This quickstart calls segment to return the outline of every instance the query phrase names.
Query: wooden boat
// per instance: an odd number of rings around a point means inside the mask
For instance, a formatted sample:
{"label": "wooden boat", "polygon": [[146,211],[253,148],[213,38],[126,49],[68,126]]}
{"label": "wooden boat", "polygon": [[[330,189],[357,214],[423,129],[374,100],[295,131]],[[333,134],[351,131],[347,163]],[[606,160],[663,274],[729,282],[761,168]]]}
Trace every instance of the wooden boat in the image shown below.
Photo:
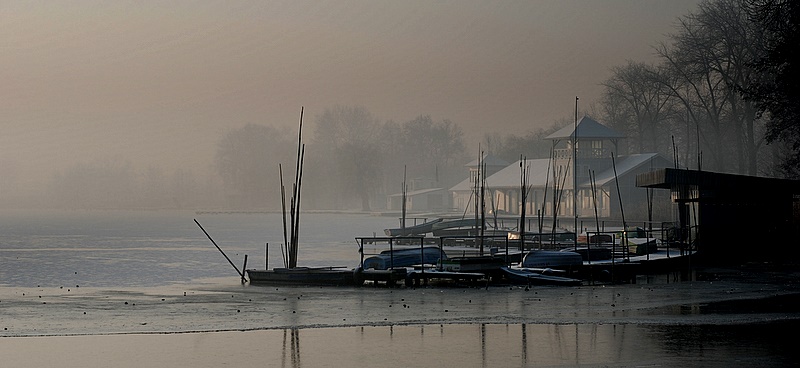
{"label": "wooden boat", "polygon": [[572,251],[533,250],[527,253],[524,258],[522,264],[522,268],[556,268],[567,269],[580,267],[583,263],[583,257],[579,253]]}
{"label": "wooden boat", "polygon": [[691,259],[697,253],[694,251],[676,249],[660,249],[653,253],[642,255],[630,255],[626,257],[608,260],[594,261],[590,263],[585,263],[581,272],[586,277],[593,277],[598,279],[607,278],[622,279],[632,277],[636,275],[656,274],[670,272],[685,271],[691,269]]}
{"label": "wooden boat", "polygon": [[466,281],[469,282],[475,282],[479,280],[486,279],[486,274],[481,272],[462,272],[439,270],[432,269],[428,270],[420,270],[409,270],[405,277],[405,285],[409,287],[420,284],[421,281],[425,283],[430,280],[444,280],[456,282]]}
{"label": "wooden boat", "polygon": [[591,245],[591,247],[580,247],[574,250],[573,251],[581,255],[582,259],[586,262],[591,262],[609,260],[612,258],[612,247]]}
{"label": "wooden boat", "polygon": [[257,269],[250,269],[246,270],[251,284],[267,283],[272,284],[290,284],[313,285],[359,285],[359,279],[363,284],[363,279],[361,279],[355,270],[351,269],[328,267],[321,267],[317,268],[307,267],[296,267],[292,268],[275,268],[271,270]]}
{"label": "wooden boat", "polygon": [[366,269],[384,270],[396,267],[406,267],[425,264],[436,264],[441,259],[445,259],[448,257],[437,247],[425,247],[421,248],[407,248],[382,251],[380,254],[366,258],[363,263],[362,268]]}
{"label": "wooden boat", "polygon": [[502,275],[509,281],[513,283],[531,285],[543,285],[566,286],[578,286],[582,285],[582,281],[578,279],[540,273],[532,272],[528,270],[505,267],[501,267]]}
{"label": "wooden boat", "polygon": [[504,258],[492,256],[467,256],[465,257],[455,257],[441,260],[440,263],[441,269],[445,271],[462,272],[493,272],[498,270],[507,264]]}

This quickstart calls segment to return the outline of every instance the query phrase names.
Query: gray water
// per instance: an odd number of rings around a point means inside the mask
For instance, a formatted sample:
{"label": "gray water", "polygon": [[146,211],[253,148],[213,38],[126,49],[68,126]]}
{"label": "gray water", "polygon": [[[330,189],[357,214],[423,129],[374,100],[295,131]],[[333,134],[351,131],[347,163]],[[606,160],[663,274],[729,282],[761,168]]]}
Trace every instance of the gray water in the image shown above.
{"label": "gray water", "polygon": [[[0,214],[0,355],[38,367],[41,361],[29,359],[39,345],[59,349],[59,340],[43,339],[32,345],[26,337],[117,336],[206,332],[189,336],[191,349],[181,356],[194,362],[191,366],[208,366],[217,354],[213,349],[197,349],[203,342],[220,337],[211,332],[253,331],[256,339],[284,342],[264,347],[263,354],[283,366],[373,366],[388,358],[396,365],[457,367],[486,366],[796,366],[799,358],[791,338],[781,338],[796,331],[800,309],[797,282],[679,281],[664,275],[645,279],[641,285],[607,285],[570,288],[546,287],[530,289],[515,286],[422,288],[348,287],[260,287],[240,284],[235,270],[193,221],[197,220],[240,269],[247,253],[248,268],[281,267],[282,224],[280,214],[202,214],[174,211],[13,211]],[[355,267],[360,262],[356,236],[371,236],[397,224],[396,218],[351,214],[309,214],[303,216],[299,265]],[[65,352],[75,366],[93,366],[97,358],[88,345]],[[264,356],[243,350],[224,363],[263,364]],[[139,354],[152,354],[158,365],[157,344],[151,339],[138,343]],[[127,343],[120,343],[118,351],[109,352],[110,360],[127,354]]]}
{"label": "gray water", "polygon": [[[195,223],[195,218],[238,268],[243,268],[244,254],[248,254],[248,268],[264,268],[268,257],[269,268],[283,266],[281,249],[284,240],[281,214],[197,214],[193,212],[163,211],[12,211],[0,213],[0,286],[66,286],[121,287],[156,286],[202,278],[235,276],[237,272]],[[355,237],[382,233],[384,228],[394,226],[397,220],[392,218],[363,215],[309,213],[303,215],[300,235],[299,266],[357,266],[360,259]]]}

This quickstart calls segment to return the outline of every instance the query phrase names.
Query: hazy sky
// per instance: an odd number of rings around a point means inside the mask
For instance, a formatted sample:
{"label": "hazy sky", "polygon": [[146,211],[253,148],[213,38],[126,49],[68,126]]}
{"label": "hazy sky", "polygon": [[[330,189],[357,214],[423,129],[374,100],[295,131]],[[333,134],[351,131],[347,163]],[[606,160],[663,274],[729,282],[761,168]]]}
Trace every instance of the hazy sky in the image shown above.
{"label": "hazy sky", "polygon": [[381,120],[406,121],[425,113],[435,120],[450,119],[477,138],[489,131],[523,134],[573,114],[575,95],[584,107],[599,98],[610,68],[631,60],[654,61],[652,46],[671,32],[676,18],[696,9],[698,0],[486,1],[263,1],[108,1],[0,1],[0,170],[17,173],[23,181],[47,179],[53,170],[102,157],[122,157],[140,165],[184,166],[197,172],[205,170],[213,157],[217,140],[226,132],[250,123],[296,126],[301,106],[305,106],[308,120],[334,104],[364,106]]}

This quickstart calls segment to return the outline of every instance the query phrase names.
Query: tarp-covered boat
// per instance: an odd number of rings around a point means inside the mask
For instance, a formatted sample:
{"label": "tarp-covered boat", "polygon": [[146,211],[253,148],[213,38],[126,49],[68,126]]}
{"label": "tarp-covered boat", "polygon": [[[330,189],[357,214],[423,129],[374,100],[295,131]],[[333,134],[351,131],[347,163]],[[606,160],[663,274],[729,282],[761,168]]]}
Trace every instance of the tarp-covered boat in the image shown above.
{"label": "tarp-covered boat", "polygon": [[532,272],[525,270],[506,267],[502,267],[503,276],[510,281],[517,284],[538,285],[572,286],[578,286],[582,285],[582,281],[578,279]]}
{"label": "tarp-covered boat", "polygon": [[407,267],[424,264],[436,264],[441,259],[447,259],[447,256],[437,247],[425,247],[421,248],[407,248],[392,250],[386,250],[377,255],[371,256],[365,259],[363,263],[363,269],[385,270],[394,267]]}
{"label": "tarp-covered boat", "polygon": [[578,253],[571,251],[532,250],[526,254],[523,260],[522,267],[527,268],[575,268],[580,267],[583,263],[583,257]]}

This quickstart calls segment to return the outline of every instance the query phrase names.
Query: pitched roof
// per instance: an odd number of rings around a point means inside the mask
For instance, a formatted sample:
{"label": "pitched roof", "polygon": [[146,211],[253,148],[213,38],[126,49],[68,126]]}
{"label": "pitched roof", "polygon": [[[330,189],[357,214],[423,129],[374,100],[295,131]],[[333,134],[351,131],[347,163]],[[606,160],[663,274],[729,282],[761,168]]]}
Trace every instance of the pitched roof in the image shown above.
{"label": "pitched roof", "polygon": [[[621,176],[645,164],[652,164],[654,159],[660,156],[656,153],[646,153],[644,154],[635,154],[623,157],[620,158],[619,162],[616,162],[616,176]],[[615,175],[613,167],[600,173],[595,176],[596,186],[602,186],[614,180],[615,179]],[[589,186],[590,184],[587,180],[586,182],[579,184],[579,186]],[[653,168],[663,168],[663,164],[658,166]]]}
{"label": "pitched roof", "polygon": [[[591,138],[611,139],[624,138],[624,135],[617,132],[612,129],[605,126],[587,116],[585,116],[577,122],[577,135],[578,139]],[[555,140],[562,139],[572,139],[575,128],[573,125],[569,125],[545,137],[545,139]]]}
{"label": "pitched roof", "polygon": [[[499,187],[520,187],[520,169],[521,159],[513,163],[486,178],[486,187],[492,188]],[[529,168],[528,171],[530,174],[528,184],[532,186],[544,186],[548,177],[548,165],[551,159],[528,159],[527,164]],[[473,189],[473,185],[468,178],[450,189],[452,191],[469,191]]]}
{"label": "pitched roof", "polygon": [[[429,189],[424,189],[413,191],[407,192],[406,195],[408,197],[412,197],[420,195],[427,194],[443,190],[443,188],[427,188]],[[396,193],[394,194],[388,195],[388,197],[402,197],[404,193]]]}
{"label": "pitched roof", "polygon": [[[487,188],[520,188],[520,166],[521,160],[517,162],[508,166],[487,178],[486,183]],[[553,186],[553,167],[548,168],[549,159],[528,159],[530,177],[527,183],[534,188],[542,188],[547,184],[551,189]],[[647,153],[645,154],[637,154],[621,157],[616,164],[617,176],[622,176],[644,165],[653,163],[657,158],[661,156],[656,153]],[[597,186],[603,186],[613,181],[615,178],[613,167],[609,169],[597,174],[595,178]],[[468,178],[450,189],[450,191],[472,191],[473,185]],[[579,183],[579,187],[591,185],[587,182]],[[656,164],[656,168],[660,168],[664,166]]]}

